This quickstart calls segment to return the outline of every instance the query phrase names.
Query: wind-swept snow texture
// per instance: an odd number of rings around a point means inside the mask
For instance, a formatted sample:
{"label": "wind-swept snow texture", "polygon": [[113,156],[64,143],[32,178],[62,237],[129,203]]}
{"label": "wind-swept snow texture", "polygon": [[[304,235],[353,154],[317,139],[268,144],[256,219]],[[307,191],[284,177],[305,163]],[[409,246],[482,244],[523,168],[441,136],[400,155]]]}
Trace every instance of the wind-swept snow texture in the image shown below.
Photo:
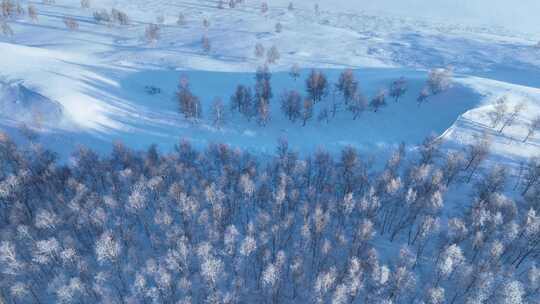
{"label": "wind-swept snow texture", "polygon": [[[38,104],[40,117],[45,112],[47,124],[24,107],[5,106],[13,101],[4,98],[0,123],[16,137],[17,122],[22,122],[41,132],[39,141],[66,157],[77,144],[90,145],[101,151],[109,151],[111,142],[120,140],[135,148],[143,148],[155,142],[168,151],[181,138],[188,138],[196,145],[204,146],[208,142],[224,142],[256,152],[270,152],[279,138],[288,138],[292,148],[304,153],[323,147],[335,152],[348,144],[366,150],[386,150],[403,142],[414,145],[431,133],[442,134],[451,147],[470,143],[474,137],[487,132],[493,137],[492,153],[497,161],[516,163],[539,152],[540,139],[534,138],[523,144],[519,139],[529,121],[540,113],[540,50],[535,46],[540,38],[539,31],[509,26],[506,17],[497,22],[487,18],[472,18],[480,13],[477,5],[466,5],[462,18],[446,18],[440,13],[449,11],[449,0],[437,5],[423,1],[409,1],[395,6],[393,2],[319,1],[317,12],[313,1],[294,1],[294,10],[288,10],[288,1],[270,1],[268,12],[261,12],[261,1],[245,1],[234,8],[219,9],[217,1],[161,1],[94,0],[90,8],[82,9],[78,1],[58,1],[52,4],[33,3],[38,13],[36,22],[25,16],[8,19],[7,23],[13,30],[14,36],[0,36],[0,74],[4,84],[21,83],[17,90],[33,97],[23,97],[23,103]],[[367,111],[356,120],[344,109],[329,123],[317,122],[316,117],[322,106],[316,105],[314,119],[305,126],[287,121],[279,109],[279,97],[283,89],[297,89],[304,93],[304,80],[310,68],[323,69],[333,83],[342,68],[354,68],[362,92],[368,99],[402,75],[411,85],[405,97],[397,103],[390,101],[388,106],[375,113]],[[254,85],[253,70],[265,63],[254,52],[257,42],[267,49],[276,46],[281,58],[271,66],[274,97],[271,101],[271,121],[265,128],[229,112],[223,129],[214,128],[211,123],[210,106],[215,97],[220,97],[227,103],[237,84]],[[433,97],[420,107],[415,103],[429,69],[449,66],[455,71],[454,85],[450,90]],[[493,108],[493,100],[508,94],[510,106],[523,101],[527,106],[515,124],[500,134],[490,127],[488,114]],[[202,99],[203,117],[197,125],[187,121],[178,112],[175,94],[180,77],[188,77],[194,93]],[[119,9],[129,14],[129,25],[97,23],[93,16],[94,11]],[[150,44],[145,38],[145,30],[149,23],[160,23],[160,38]],[[501,6],[500,1],[492,5],[499,11],[519,11],[525,24],[537,20],[524,15],[525,10],[515,5]],[[425,7],[426,16],[405,13],[399,7]],[[296,63],[302,70],[301,77],[295,81],[286,73]],[[67,16],[79,23],[78,30],[68,30],[63,22]],[[211,47],[207,53],[203,48],[202,37],[207,37]],[[159,94],[149,94],[149,87],[159,88]],[[463,22],[466,18],[480,21],[473,23]],[[184,23],[178,23],[180,13],[184,16]],[[281,24],[281,33],[276,31],[276,23]],[[30,2],[20,1],[25,8]]]}

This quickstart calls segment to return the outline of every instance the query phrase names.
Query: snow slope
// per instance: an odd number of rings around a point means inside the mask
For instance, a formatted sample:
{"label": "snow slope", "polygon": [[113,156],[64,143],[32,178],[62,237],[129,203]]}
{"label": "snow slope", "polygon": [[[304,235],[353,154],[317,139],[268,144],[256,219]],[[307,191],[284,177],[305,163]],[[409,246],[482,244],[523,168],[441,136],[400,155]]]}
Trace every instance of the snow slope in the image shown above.
{"label": "snow slope", "polygon": [[[431,133],[443,134],[449,143],[459,146],[470,143],[476,134],[487,132],[494,136],[493,159],[516,163],[538,152],[538,137],[523,144],[518,140],[529,120],[539,113],[540,51],[535,46],[539,33],[527,34],[498,26],[473,26],[455,20],[455,24],[416,18],[368,13],[374,5],[352,5],[346,2],[320,2],[320,13],[314,12],[312,1],[295,1],[296,10],[288,11],[286,1],[271,2],[268,13],[261,13],[259,1],[247,1],[234,9],[217,9],[217,1],[157,1],[94,0],[91,9],[81,9],[78,1],[57,0],[54,5],[35,3],[40,19],[35,23],[24,17],[8,20],[15,33],[13,37],[0,37],[0,74],[6,83],[21,81],[34,92],[60,104],[65,117],[53,126],[38,126],[44,132],[40,141],[66,157],[76,145],[83,144],[108,152],[112,141],[120,140],[135,148],[144,148],[155,142],[168,151],[182,136],[201,146],[217,140],[258,152],[272,152],[278,138],[287,137],[295,149],[305,152],[321,147],[335,151],[346,145],[354,145],[367,150],[386,149],[404,141],[413,145]],[[350,113],[342,112],[329,124],[312,121],[305,127],[285,121],[279,112],[278,97],[283,89],[297,88],[303,92],[303,80],[293,81],[285,72],[294,64],[302,66],[304,79],[307,70],[314,67],[324,69],[334,81],[342,67],[354,68],[364,94],[371,96],[381,88],[386,88],[396,77],[405,76],[412,87],[399,105],[392,102],[379,113],[366,113],[357,121],[352,120]],[[212,100],[217,96],[227,100],[237,84],[253,84],[253,70],[264,62],[253,54],[256,42],[268,47],[276,45],[282,57],[272,66],[274,93],[271,122],[265,129],[233,115],[222,131],[212,128],[208,115],[197,126],[187,122],[179,115],[173,98],[179,78],[184,75],[189,78],[195,94],[201,97],[207,115]],[[486,118],[494,99],[504,94],[509,95],[512,102],[526,101],[528,106],[516,125],[502,136],[490,129]],[[427,68],[452,66],[457,75],[453,89],[432,99],[428,104],[418,108],[415,99],[425,79]],[[97,24],[92,17],[94,10],[114,8],[127,12],[132,21],[126,26]],[[162,16],[161,39],[150,45],[144,38],[145,27]],[[77,31],[67,30],[62,20],[66,16],[74,18],[81,25]],[[202,50],[201,39],[205,34],[213,47],[208,54]],[[17,133],[12,122],[2,119],[0,123],[16,137]],[[149,95],[144,88],[149,85],[160,87],[162,94]],[[179,12],[184,14],[186,22],[183,26],[176,23]],[[282,33],[274,32],[277,21],[283,25]],[[22,121],[26,120],[15,113],[3,113]],[[393,13],[386,3],[382,11]],[[209,28],[203,27],[203,18],[209,21]]]}

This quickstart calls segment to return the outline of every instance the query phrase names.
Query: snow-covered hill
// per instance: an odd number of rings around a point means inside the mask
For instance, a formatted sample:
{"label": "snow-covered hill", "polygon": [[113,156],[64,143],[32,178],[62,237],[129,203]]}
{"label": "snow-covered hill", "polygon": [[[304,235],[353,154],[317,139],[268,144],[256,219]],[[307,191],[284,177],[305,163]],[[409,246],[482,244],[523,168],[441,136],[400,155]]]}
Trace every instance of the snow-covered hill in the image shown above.
{"label": "snow-covered hill", "polygon": [[[59,103],[64,117],[54,126],[36,126],[44,132],[40,140],[65,156],[78,144],[97,146],[107,152],[111,142],[121,140],[138,149],[155,142],[168,150],[182,136],[202,145],[209,142],[222,141],[254,151],[266,152],[272,150],[278,138],[288,137],[293,148],[306,152],[322,146],[336,151],[346,144],[369,149],[394,146],[403,141],[414,145],[431,133],[444,134],[450,143],[467,144],[475,134],[491,132],[495,143],[493,152],[509,159],[526,158],[535,153],[539,139],[522,144],[514,144],[528,122],[538,113],[540,50],[534,47],[537,37],[497,26],[475,26],[458,21],[444,23],[413,15],[407,16],[373,14],[375,6],[369,2],[364,7],[346,2],[332,3],[321,1],[317,12],[312,1],[296,1],[293,10],[287,9],[288,1],[269,2],[269,11],[262,13],[260,1],[247,1],[230,9],[226,1],[220,10],[218,1],[91,1],[91,8],[81,8],[79,1],[64,1],[48,4],[21,1],[23,7],[30,3],[37,9],[37,21],[27,15],[6,19],[14,35],[1,37],[0,75],[7,81],[22,81],[41,96]],[[304,79],[309,68],[323,68],[335,82],[340,68],[354,68],[364,94],[369,97],[401,76],[407,78],[411,86],[402,103],[391,104],[379,113],[367,113],[354,122],[345,110],[331,124],[313,122],[304,127],[286,121],[279,111],[279,96],[282,90],[294,88],[304,92]],[[174,96],[180,76],[187,76],[195,94],[201,98],[205,113],[209,114],[212,100],[218,96],[227,101],[238,84],[252,85],[254,81],[251,73],[265,61],[255,56],[255,45],[259,43],[266,49],[276,45],[281,58],[269,67],[273,73],[272,122],[264,128],[233,115],[221,131],[213,128],[208,114],[196,125],[186,122],[178,113]],[[423,84],[428,68],[452,66],[456,74],[454,88],[421,107],[416,106],[415,100]],[[527,101],[527,110],[503,137],[489,127],[488,116],[493,101],[506,94],[511,102]],[[98,23],[93,17],[94,12],[113,8],[126,12],[130,20],[128,25]],[[148,23],[161,23],[159,39],[151,43],[144,38]],[[295,63],[304,70],[301,79],[294,81],[286,73]],[[69,30],[64,23],[66,16],[78,22],[78,30]],[[145,87],[160,87],[161,94],[149,95]],[[211,47],[209,53],[203,50],[202,37],[207,37]],[[4,113],[12,119],[30,123],[26,117]],[[387,3],[381,6],[382,12],[395,13]],[[12,131],[14,124],[6,120],[2,123]],[[278,33],[275,25],[279,23],[283,29]],[[183,22],[178,23],[179,14],[183,15]]]}

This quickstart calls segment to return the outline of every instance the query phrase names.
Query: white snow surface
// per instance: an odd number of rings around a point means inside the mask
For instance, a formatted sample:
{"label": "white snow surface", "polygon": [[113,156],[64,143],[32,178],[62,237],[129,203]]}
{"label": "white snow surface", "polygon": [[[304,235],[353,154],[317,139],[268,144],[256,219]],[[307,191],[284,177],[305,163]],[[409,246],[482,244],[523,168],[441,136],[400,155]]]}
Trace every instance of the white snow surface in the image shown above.
{"label": "white snow surface", "polygon": [[[536,19],[527,16],[523,4],[502,6],[501,1],[494,3],[494,9],[506,12],[498,24],[490,17],[474,18],[481,13],[477,5],[468,6],[462,19],[442,14],[448,7],[413,1],[414,7],[426,7],[425,16],[406,12],[392,5],[395,1],[369,2],[341,1],[319,1],[319,13],[315,13],[313,0],[294,1],[295,10],[287,11],[288,1],[269,1],[269,12],[262,14],[260,1],[246,0],[235,8],[217,9],[217,1],[189,0],[93,0],[91,9],[82,9],[78,1],[57,0],[54,4],[33,3],[39,14],[37,23],[26,17],[6,20],[14,32],[14,37],[0,36],[0,84],[23,94],[0,93],[0,126],[14,137],[19,137],[20,122],[40,133],[39,142],[65,157],[78,145],[88,145],[100,151],[109,151],[111,142],[119,140],[134,148],[144,149],[154,142],[166,151],[184,137],[201,146],[211,142],[223,142],[255,152],[272,153],[278,139],[287,138],[293,148],[305,154],[321,147],[334,152],[350,144],[364,151],[386,151],[402,142],[415,144],[431,133],[442,134],[451,149],[470,143],[478,134],[487,133],[493,138],[492,161],[515,164],[540,152],[539,135],[525,143],[521,142],[527,123],[540,113],[540,48],[535,46],[540,38],[538,30],[525,30],[525,24],[534,24]],[[391,102],[378,113],[366,112],[356,121],[344,110],[328,124],[312,120],[306,127],[287,121],[279,111],[279,95],[284,88],[304,91],[304,80],[310,68],[323,69],[334,82],[343,68],[354,68],[364,95],[371,96],[401,76],[408,80],[410,88],[405,97],[397,103]],[[254,47],[257,42],[269,48],[275,44],[281,55],[279,61],[269,67],[273,73],[272,121],[265,128],[231,113],[224,128],[219,130],[211,126],[209,115],[211,101],[218,96],[227,101],[238,84],[253,85],[253,71],[264,62],[254,56]],[[188,77],[194,93],[200,97],[204,106],[204,119],[196,125],[187,121],[178,113],[174,96],[180,77]],[[455,70],[454,86],[448,91],[434,97],[426,104],[417,107],[416,99],[429,69],[450,66]],[[506,94],[512,104],[525,102],[527,107],[515,124],[500,134],[489,127],[488,114],[497,98]],[[118,8],[130,16],[130,24],[125,26],[97,24],[92,16],[94,10]],[[145,27],[163,16],[160,40],[150,45],[144,38]],[[29,115],[23,107],[5,106],[18,100],[38,107],[40,115]],[[302,68],[302,77],[295,81],[286,73],[294,63]],[[512,10],[522,17],[522,26],[509,26],[508,15]],[[67,30],[62,19],[67,16],[74,18],[80,25],[78,30]],[[208,54],[202,50],[201,39],[205,34],[213,46]],[[179,12],[185,15],[186,25],[176,24]],[[160,94],[148,95],[147,86],[159,88]],[[275,24],[283,24],[283,32],[276,33]],[[205,18],[209,21],[209,28],[202,26]],[[466,24],[464,19],[477,20]]]}

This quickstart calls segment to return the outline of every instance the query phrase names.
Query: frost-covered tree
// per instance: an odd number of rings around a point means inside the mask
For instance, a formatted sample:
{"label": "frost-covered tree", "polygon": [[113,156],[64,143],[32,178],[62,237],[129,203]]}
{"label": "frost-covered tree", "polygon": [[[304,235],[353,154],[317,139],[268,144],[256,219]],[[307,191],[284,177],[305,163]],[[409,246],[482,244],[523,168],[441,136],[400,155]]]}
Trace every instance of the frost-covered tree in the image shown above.
{"label": "frost-covered tree", "polygon": [[513,125],[521,113],[526,107],[525,103],[520,102],[520,103],[515,104],[511,111],[506,113],[505,117],[503,119],[501,127],[497,132],[502,133],[504,130],[506,128]]}
{"label": "frost-covered tree", "polygon": [[508,99],[506,96],[502,96],[496,100],[494,104],[493,109],[488,115],[491,123],[491,128],[496,128],[500,123],[504,121],[504,119],[506,116],[508,111],[507,100]]}
{"label": "frost-covered tree", "polygon": [[80,2],[81,8],[86,9],[90,8],[91,6],[91,4],[90,0],[81,0]]}

